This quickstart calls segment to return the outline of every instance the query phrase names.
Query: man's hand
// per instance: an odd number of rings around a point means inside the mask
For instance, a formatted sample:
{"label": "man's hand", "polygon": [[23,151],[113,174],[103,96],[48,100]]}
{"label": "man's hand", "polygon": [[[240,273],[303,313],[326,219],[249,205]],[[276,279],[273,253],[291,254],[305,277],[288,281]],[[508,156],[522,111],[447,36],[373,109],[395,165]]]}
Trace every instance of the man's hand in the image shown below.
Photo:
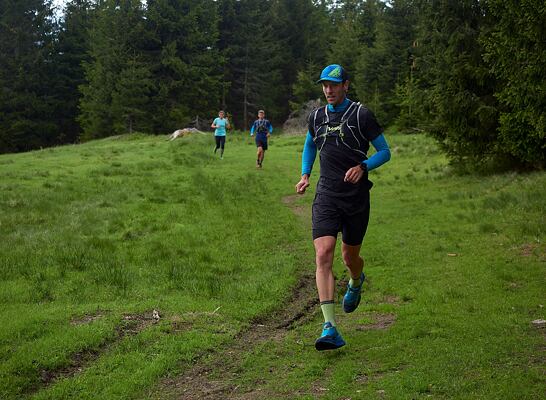
{"label": "man's hand", "polygon": [[305,174],[303,174],[299,182],[297,183],[295,187],[298,194],[304,194],[306,189],[310,184],[309,183],[309,175]]}
{"label": "man's hand", "polygon": [[358,165],[356,166],[351,168],[346,172],[344,179],[345,182],[347,182],[355,184],[359,182],[360,180],[364,175],[364,170]]}

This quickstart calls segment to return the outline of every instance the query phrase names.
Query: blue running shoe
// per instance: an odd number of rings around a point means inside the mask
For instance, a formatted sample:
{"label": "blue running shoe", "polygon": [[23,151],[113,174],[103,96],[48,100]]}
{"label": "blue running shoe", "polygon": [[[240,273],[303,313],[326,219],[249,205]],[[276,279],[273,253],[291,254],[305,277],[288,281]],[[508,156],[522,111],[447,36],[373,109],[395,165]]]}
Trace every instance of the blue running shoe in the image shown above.
{"label": "blue running shoe", "polygon": [[320,338],[315,341],[315,346],[316,350],[320,351],[327,350],[331,350],[339,348],[346,344],[342,337],[334,326],[329,322],[323,323],[323,330]]}
{"label": "blue running shoe", "polygon": [[361,273],[361,278],[360,276],[361,282],[358,287],[352,288],[348,283],[347,290],[344,296],[342,301],[343,309],[345,313],[350,313],[354,311],[358,306],[360,302],[361,298],[361,291],[362,287],[365,277],[364,273]]}

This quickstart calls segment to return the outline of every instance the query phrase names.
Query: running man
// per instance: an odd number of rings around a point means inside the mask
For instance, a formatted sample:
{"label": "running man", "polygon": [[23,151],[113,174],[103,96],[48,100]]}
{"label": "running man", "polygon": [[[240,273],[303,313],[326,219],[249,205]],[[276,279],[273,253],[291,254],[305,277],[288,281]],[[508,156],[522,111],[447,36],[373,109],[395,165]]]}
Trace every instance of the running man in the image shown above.
{"label": "running man", "polygon": [[265,118],[265,114],[264,110],[258,110],[258,118],[251,127],[250,134],[252,136],[256,133],[255,141],[257,148],[257,161],[256,168],[262,168],[262,165],[265,154],[265,152],[268,148],[268,139],[273,131],[271,123]]}
{"label": "running man", "polygon": [[[352,313],[360,304],[362,287],[365,276],[363,270],[364,262],[360,255],[361,246],[368,225],[370,206],[370,190],[373,184],[368,179],[368,172],[390,160],[390,151],[380,126],[371,111],[359,103],[349,100],[346,96],[349,86],[348,74],[340,65],[335,64],[325,67],[319,79],[327,102],[327,106],[316,109],[308,116],[308,130],[302,156],[302,173],[300,181],[296,185],[296,192],[303,195],[309,185],[309,177],[318,151],[320,162],[320,174],[312,209],[312,228],[316,259],[316,281],[321,308],[324,318],[322,334],[314,343],[317,350],[330,350],[344,346],[345,342],[336,327],[334,307],[334,278],[332,270],[334,254],[338,232],[342,233],[342,259],[348,270],[350,279],[342,304],[345,313]],[[367,158],[370,142],[377,151],[373,156]]]}
{"label": "running man", "polygon": [[221,149],[220,154],[220,158],[223,159],[224,150],[226,137],[226,128],[230,130],[229,120],[225,118],[225,114],[223,110],[220,110],[217,119],[216,117],[210,127],[215,129],[215,136],[216,146],[214,150],[215,155],[219,148]]}

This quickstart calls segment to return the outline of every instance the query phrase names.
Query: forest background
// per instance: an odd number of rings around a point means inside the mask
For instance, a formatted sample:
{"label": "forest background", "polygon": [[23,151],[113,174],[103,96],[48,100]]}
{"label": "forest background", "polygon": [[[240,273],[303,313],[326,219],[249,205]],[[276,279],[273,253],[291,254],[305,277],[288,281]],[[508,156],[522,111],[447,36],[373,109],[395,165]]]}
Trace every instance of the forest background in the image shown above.
{"label": "forest background", "polygon": [[247,130],[258,108],[264,108],[275,126],[280,127],[290,115],[295,116],[309,100],[321,97],[321,88],[315,82],[322,68],[329,63],[341,63],[351,74],[350,98],[368,105],[382,124],[404,132],[425,132],[435,137],[454,164],[483,165],[493,161],[509,167],[543,168],[545,163],[546,87],[544,68],[546,57],[546,4],[539,0],[508,1],[500,0],[394,0],[390,1],[368,0],[146,0],[71,0],[60,11],[51,0],[3,0],[0,4],[0,153],[17,152],[110,136],[135,131],[160,135],[204,120],[204,127],[223,108],[231,115],[236,129]]}

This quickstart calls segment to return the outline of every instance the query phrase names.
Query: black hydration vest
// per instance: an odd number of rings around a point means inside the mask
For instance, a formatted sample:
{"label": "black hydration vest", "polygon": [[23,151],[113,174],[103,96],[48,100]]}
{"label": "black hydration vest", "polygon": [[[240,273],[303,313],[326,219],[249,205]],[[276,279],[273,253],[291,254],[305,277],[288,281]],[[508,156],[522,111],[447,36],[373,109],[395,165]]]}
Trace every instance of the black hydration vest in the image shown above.
{"label": "black hydration vest", "polygon": [[369,147],[369,140],[364,134],[367,122],[366,119],[368,110],[359,103],[355,102],[351,102],[345,111],[335,113],[328,110],[328,106],[322,107],[311,113],[309,125],[313,127],[313,131],[310,131],[320,153],[327,140],[333,139],[336,141],[336,145],[340,145],[358,154],[360,161],[366,160]]}
{"label": "black hydration vest", "polygon": [[261,134],[267,134],[268,131],[267,126],[268,121],[266,119],[260,120],[256,120],[256,133]]}
{"label": "black hydration vest", "polygon": [[329,111],[327,106],[315,110],[309,116],[309,131],[319,152],[321,169],[319,181],[317,187],[317,193],[338,197],[344,197],[361,196],[372,187],[372,182],[368,180],[367,172],[358,184],[344,182],[344,177],[347,170],[358,165],[367,158],[370,142],[382,133],[381,128],[370,111],[359,103],[355,102],[350,102],[347,108],[342,112],[335,112]]}

